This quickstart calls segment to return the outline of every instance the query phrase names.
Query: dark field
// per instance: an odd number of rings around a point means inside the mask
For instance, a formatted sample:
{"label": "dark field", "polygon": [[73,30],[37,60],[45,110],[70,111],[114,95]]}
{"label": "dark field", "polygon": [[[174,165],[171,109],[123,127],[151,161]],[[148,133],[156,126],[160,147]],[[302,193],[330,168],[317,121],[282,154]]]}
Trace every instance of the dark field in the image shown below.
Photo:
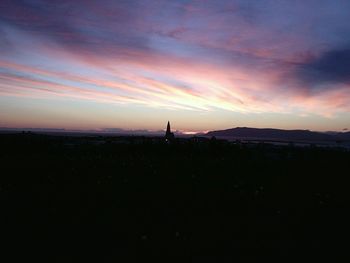
{"label": "dark field", "polygon": [[312,262],[319,258],[334,260],[342,255],[348,245],[345,229],[349,222],[347,216],[348,209],[350,152],[340,149],[325,149],[314,147],[278,147],[266,144],[243,145],[214,140],[199,142],[185,140],[172,144],[166,144],[156,140],[137,138],[102,138],[50,136],[30,134],[4,135],[0,136],[2,172],[0,184],[1,216],[5,221],[3,240],[17,251],[12,257],[22,256],[21,248],[33,243],[37,248],[29,251],[31,256],[44,257],[50,262],[79,262],[85,258],[98,262],[118,262],[121,256],[146,258],[153,256],[167,261],[188,262],[234,262],[238,259],[258,260],[266,256],[284,261],[308,259]]}

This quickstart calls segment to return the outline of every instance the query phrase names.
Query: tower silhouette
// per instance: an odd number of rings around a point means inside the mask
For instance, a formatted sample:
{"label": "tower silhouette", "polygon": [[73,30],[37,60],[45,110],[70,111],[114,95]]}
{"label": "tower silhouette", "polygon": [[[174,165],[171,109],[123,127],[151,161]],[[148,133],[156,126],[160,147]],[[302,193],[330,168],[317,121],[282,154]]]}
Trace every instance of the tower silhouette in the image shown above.
{"label": "tower silhouette", "polygon": [[167,127],[165,135],[165,139],[166,141],[170,141],[174,139],[175,138],[174,133],[171,132],[170,123],[168,120]]}

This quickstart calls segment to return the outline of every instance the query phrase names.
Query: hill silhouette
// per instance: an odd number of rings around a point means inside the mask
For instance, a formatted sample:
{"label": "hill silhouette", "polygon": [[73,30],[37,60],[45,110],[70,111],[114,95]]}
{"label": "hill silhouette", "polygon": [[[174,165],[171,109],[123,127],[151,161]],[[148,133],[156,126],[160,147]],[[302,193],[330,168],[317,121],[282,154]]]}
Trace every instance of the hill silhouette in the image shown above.
{"label": "hill silhouette", "polygon": [[318,132],[307,130],[289,130],[266,128],[254,128],[242,127],[233,128],[224,130],[211,131],[206,134],[208,136],[224,137],[247,138],[267,139],[286,140],[299,140],[316,141],[339,140],[350,140],[350,132],[338,133],[336,132],[331,134],[327,133]]}

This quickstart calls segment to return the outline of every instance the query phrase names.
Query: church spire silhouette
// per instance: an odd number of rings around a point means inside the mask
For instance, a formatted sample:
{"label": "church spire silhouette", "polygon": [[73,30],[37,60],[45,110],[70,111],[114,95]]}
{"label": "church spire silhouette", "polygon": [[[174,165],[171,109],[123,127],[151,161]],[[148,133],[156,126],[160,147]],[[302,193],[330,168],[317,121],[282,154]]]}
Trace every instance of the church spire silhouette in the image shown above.
{"label": "church spire silhouette", "polygon": [[170,141],[174,139],[175,135],[174,137],[174,133],[171,132],[170,122],[168,120],[167,127],[165,135],[165,139],[166,141]]}
{"label": "church spire silhouette", "polygon": [[170,123],[168,120],[166,133],[171,133]]}

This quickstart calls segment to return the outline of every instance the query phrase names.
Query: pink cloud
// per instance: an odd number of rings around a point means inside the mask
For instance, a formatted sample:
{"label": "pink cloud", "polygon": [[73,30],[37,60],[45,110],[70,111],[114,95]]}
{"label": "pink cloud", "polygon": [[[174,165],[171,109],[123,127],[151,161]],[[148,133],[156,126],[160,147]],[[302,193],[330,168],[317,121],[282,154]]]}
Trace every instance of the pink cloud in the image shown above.
{"label": "pink cloud", "polygon": [[[59,60],[76,67],[76,71],[69,72],[62,67],[58,70],[45,68],[39,65],[35,67],[8,61],[0,61],[0,67],[21,73],[29,74],[33,78],[22,78],[3,75],[1,94],[19,96],[22,91],[23,96],[40,96],[40,94],[93,101],[104,103],[134,103],[150,107],[163,107],[171,109],[180,109],[202,111],[213,111],[218,109],[246,113],[292,113],[297,109],[300,114],[305,114],[313,113],[324,116],[332,115],[349,110],[346,97],[348,95],[344,89],[339,90],[335,93],[324,92],[321,96],[303,92],[293,79],[286,78],[286,72],[290,72],[294,65],[287,63],[277,63],[268,65],[263,68],[250,68],[236,64],[223,65],[174,55],[126,48],[111,49],[110,56],[92,53],[88,51],[74,52],[75,50],[60,48],[52,44],[37,47],[41,53],[52,60]],[[247,48],[239,51],[264,58],[274,56],[271,50],[251,50]],[[94,69],[102,75],[90,76],[84,72],[84,68]],[[303,62],[312,59],[313,54],[303,54]],[[72,85],[62,84],[66,81],[70,81]],[[42,78],[58,80],[45,81]]]}

